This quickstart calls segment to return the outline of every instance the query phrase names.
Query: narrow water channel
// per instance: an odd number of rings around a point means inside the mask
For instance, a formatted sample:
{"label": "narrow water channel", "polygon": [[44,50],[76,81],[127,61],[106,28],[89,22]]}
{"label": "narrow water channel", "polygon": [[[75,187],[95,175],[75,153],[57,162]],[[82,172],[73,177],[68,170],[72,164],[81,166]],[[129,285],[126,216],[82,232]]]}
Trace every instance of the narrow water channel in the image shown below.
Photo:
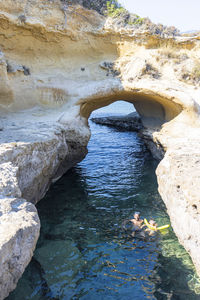
{"label": "narrow water channel", "polygon": [[[165,207],[158,193],[155,172],[157,164],[147,151],[141,139],[133,132],[125,132],[91,123],[92,136],[88,147],[89,153],[85,159],[53,185],[45,197],[37,206],[42,224],[41,233],[33,259],[18,284],[17,288],[7,299],[12,300],[32,299],[36,300],[49,299],[83,299],[87,300],[132,299],[166,299],[195,300],[200,299],[200,286],[191,261],[171,229],[165,234],[149,240],[131,239],[126,236],[121,229],[121,223],[132,215],[134,211],[140,211],[143,217],[156,219],[157,223],[164,224],[170,222]],[[117,102],[111,106],[95,113],[97,115],[116,114],[116,110],[122,113],[131,113],[132,106],[123,102]]]}

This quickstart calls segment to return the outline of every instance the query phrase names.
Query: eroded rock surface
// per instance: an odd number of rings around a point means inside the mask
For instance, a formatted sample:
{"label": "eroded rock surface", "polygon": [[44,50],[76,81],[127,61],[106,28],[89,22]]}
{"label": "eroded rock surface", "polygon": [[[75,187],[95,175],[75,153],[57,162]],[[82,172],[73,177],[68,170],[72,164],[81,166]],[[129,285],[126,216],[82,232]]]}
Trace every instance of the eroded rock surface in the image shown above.
{"label": "eroded rock surface", "polygon": [[[188,144],[184,144],[183,140],[179,145],[178,141],[173,141],[177,144],[175,146],[167,151],[164,158],[159,165],[157,171],[156,170],[159,186],[159,191],[162,196],[162,198],[166,204],[172,225],[179,240],[191,256],[198,272],[200,269],[200,214],[199,188],[200,178],[200,149],[199,142],[196,144],[194,135],[194,140],[188,137]],[[198,136],[199,131],[195,132]]]}
{"label": "eroded rock surface", "polygon": [[15,288],[18,281],[32,257],[34,248],[35,248],[37,240],[39,236],[40,223],[37,211],[34,205],[21,198],[5,198],[0,200],[0,299],[4,299],[9,293],[9,292]]}
{"label": "eroded rock surface", "polygon": [[49,118],[44,122],[38,122],[38,116],[32,112],[32,122],[24,117],[24,112],[14,119],[8,117],[6,122],[7,126],[6,130],[3,130],[0,137],[1,142],[0,149],[0,155],[1,161],[0,168],[1,172],[0,181],[0,299],[4,299],[16,286],[17,282],[23,273],[33,254],[39,234],[40,224],[36,208],[32,203],[37,203],[45,194],[51,183],[57,180],[71,167],[84,158],[87,152],[87,145],[90,135],[89,130],[79,118],[72,120],[68,124],[63,118],[62,122],[50,122]]}
{"label": "eroded rock surface", "polygon": [[[192,37],[184,36],[169,36],[154,34],[142,27],[121,26],[116,19],[104,17],[91,9],[89,10],[79,5],[63,6],[63,1],[34,0],[2,0],[0,4],[0,24],[1,28],[0,43],[0,73],[1,77],[0,90],[0,161],[0,205],[15,198],[23,198],[30,202],[35,203],[41,199],[51,184],[72,166],[85,157],[90,134],[87,121],[92,111],[118,100],[126,100],[134,105],[146,129],[144,133],[152,144],[152,149],[162,160],[157,171],[159,190],[168,210],[176,234],[191,256],[200,275],[199,256],[200,250],[199,191],[200,181],[199,174],[200,166],[198,158],[200,139],[200,87],[198,68],[200,58],[200,39],[198,35]],[[17,259],[13,265],[18,275],[13,278],[7,277],[7,269],[1,269],[1,278],[7,278],[7,282],[1,281],[2,288],[5,292],[2,297],[6,296],[15,286],[15,281],[20,277],[32,254],[38,234],[30,220],[30,231],[32,227],[32,242],[27,249],[27,259]],[[7,241],[6,233],[1,233],[2,243]],[[180,213],[187,226],[183,226],[178,215]],[[22,235],[21,245],[25,245],[26,235]],[[10,214],[5,211],[3,216],[9,221]],[[12,258],[12,246],[7,253]],[[12,233],[10,244],[17,235]]]}

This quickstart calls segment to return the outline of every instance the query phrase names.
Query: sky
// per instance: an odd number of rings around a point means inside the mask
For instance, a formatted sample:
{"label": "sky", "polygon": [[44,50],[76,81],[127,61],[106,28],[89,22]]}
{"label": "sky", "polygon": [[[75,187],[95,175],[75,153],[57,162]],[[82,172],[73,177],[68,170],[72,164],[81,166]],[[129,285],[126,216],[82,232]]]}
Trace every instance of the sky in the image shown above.
{"label": "sky", "polygon": [[174,26],[178,28],[182,32],[193,30],[200,30],[200,0],[141,0],[120,0],[118,1],[131,12],[139,15],[142,17],[149,17],[153,23],[162,23],[163,25]]}

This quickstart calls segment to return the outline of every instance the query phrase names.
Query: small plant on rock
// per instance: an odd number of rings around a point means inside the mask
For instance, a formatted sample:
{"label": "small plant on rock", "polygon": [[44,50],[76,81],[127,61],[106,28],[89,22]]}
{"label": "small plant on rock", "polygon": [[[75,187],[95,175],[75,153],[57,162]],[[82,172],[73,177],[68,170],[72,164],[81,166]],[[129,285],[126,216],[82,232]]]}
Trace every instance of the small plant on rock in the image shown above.
{"label": "small plant on rock", "polygon": [[156,79],[160,78],[161,76],[161,75],[157,69],[149,63],[146,63],[146,65],[142,70],[142,75],[149,75]]}
{"label": "small plant on rock", "polygon": [[127,10],[123,7],[116,1],[107,1],[107,16],[109,16],[113,18],[116,18],[125,13],[127,13]]}
{"label": "small plant on rock", "polygon": [[199,81],[200,81],[200,64],[199,64],[193,68],[192,72],[192,76],[194,80]]}
{"label": "small plant on rock", "polygon": [[190,71],[185,70],[185,71],[183,70],[182,74],[181,79],[185,81],[190,81],[188,82],[193,83],[200,84],[200,62],[198,61],[196,61],[194,66],[192,70]]}
{"label": "small plant on rock", "polygon": [[132,16],[131,14],[128,22],[129,25],[137,25],[141,26],[144,22],[145,18],[140,17],[139,15],[133,14]]}

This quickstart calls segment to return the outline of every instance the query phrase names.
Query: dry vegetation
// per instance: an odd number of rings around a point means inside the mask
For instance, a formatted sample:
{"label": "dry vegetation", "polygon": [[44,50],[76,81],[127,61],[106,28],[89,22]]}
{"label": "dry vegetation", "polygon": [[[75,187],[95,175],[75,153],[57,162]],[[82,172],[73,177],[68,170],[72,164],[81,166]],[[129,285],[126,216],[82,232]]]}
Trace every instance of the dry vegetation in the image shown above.
{"label": "dry vegetation", "polygon": [[188,81],[193,84],[200,84],[200,61],[196,60],[194,64],[194,66],[191,71],[185,70],[183,70],[182,74],[181,79],[185,81]]}
{"label": "dry vegetation", "polygon": [[189,58],[186,52],[181,51],[181,52],[177,49],[172,48],[170,47],[166,47],[166,48],[159,50],[158,53],[160,55],[156,55],[155,58],[157,62],[160,62],[161,66],[167,63],[169,63],[171,62],[175,64],[180,64]]}
{"label": "dry vegetation", "polygon": [[147,62],[145,66],[142,70],[142,74],[140,75],[149,75],[154,78],[157,79],[161,77],[161,75],[157,68],[152,65],[153,64],[148,63]]}

